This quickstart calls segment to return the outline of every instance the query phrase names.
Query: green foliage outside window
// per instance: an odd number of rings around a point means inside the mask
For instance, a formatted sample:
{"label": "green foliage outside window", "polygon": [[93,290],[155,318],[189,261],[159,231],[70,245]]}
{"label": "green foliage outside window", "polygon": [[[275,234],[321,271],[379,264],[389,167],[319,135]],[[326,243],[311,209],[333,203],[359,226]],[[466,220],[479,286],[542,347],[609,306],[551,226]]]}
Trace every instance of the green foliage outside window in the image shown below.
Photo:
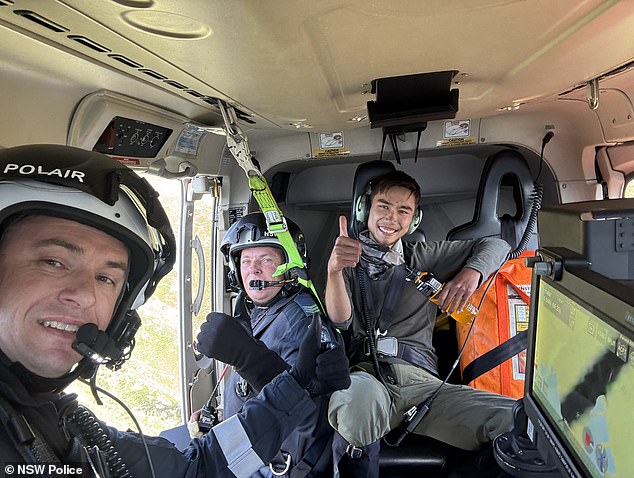
{"label": "green foliage outside window", "polygon": [[[178,349],[178,333],[179,321],[177,267],[163,279],[151,299],[138,310],[143,323],[136,335],[136,345],[131,358],[115,373],[101,366],[97,376],[97,385],[122,400],[134,414],[141,426],[144,434],[151,436],[158,435],[162,430],[182,425]],[[99,419],[121,430],[131,429],[136,431],[135,425],[123,408],[105,395],[100,396],[104,406],[96,405],[88,386],[75,381],[66,391],[78,393],[80,402],[89,407]],[[178,237],[180,206],[180,182],[145,175],[159,192],[161,202],[166,210],[175,233]]]}

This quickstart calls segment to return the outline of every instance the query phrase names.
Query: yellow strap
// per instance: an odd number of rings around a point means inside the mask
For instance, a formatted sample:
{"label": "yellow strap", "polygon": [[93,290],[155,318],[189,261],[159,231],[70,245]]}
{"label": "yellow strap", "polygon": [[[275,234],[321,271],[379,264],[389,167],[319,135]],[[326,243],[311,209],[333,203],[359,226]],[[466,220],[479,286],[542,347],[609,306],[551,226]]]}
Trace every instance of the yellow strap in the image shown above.
{"label": "yellow strap", "polygon": [[274,198],[264,177],[260,175],[256,175],[252,174],[248,176],[249,182],[249,186],[255,199],[263,213],[266,219],[268,231],[275,234],[289,257],[289,262],[281,265],[277,268],[273,275],[275,277],[282,275],[286,272],[296,268],[298,275],[297,279],[299,283],[308,289],[312,294],[323,315],[325,315],[325,309],[322,304],[313,284],[309,277],[303,260],[289,231],[283,214]]}

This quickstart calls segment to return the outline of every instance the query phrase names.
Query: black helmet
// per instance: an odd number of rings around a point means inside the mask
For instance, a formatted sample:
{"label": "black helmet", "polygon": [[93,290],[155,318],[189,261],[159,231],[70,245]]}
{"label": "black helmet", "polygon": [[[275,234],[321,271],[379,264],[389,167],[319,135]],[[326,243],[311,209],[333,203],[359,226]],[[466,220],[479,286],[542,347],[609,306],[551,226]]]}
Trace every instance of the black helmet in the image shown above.
{"label": "black helmet", "polygon": [[[130,261],[127,285],[106,332],[121,350],[130,350],[137,325],[130,322],[136,318],[130,312],[142,305],[153,293],[160,279],[172,269],[175,261],[175,240],[167,217],[158,199],[158,194],[145,179],[138,176],[133,170],[102,154],[62,145],[31,145],[0,149],[0,235],[4,230],[8,219],[17,215],[47,215],[73,220],[99,229],[123,242],[130,250]],[[125,357],[107,365],[120,365]]]}
{"label": "black helmet", "polygon": [[[264,215],[260,211],[246,215],[239,219],[229,228],[224,237],[221,246],[221,250],[229,267],[228,284],[231,289],[237,291],[244,289],[240,273],[240,250],[251,247],[277,247],[284,253],[285,263],[289,262],[289,256],[274,233],[269,233]],[[292,221],[286,218],[287,228],[307,269],[309,264],[305,239],[299,227]],[[284,279],[289,279],[289,273],[286,273]]]}

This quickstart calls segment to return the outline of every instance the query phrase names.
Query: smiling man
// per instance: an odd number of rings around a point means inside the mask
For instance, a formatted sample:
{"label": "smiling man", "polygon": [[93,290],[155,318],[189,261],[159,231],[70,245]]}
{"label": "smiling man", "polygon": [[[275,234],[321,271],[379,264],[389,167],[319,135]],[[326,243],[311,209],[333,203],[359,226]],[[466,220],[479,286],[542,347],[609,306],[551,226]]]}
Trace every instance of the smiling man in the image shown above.
{"label": "smiling man", "polygon": [[[420,222],[419,204],[421,192],[415,180],[401,171],[393,171],[375,179],[366,198],[369,209],[364,230],[357,240],[349,237],[346,218],[340,217],[340,232],[332,251],[327,268],[326,305],[330,319],[340,328],[349,329],[351,337],[348,353],[353,369],[352,384],[348,389],[334,393],[329,404],[329,421],[337,431],[333,448],[339,472],[342,476],[377,477],[378,473],[379,440],[402,422],[406,412],[435,393],[442,381],[438,376],[437,361],[432,340],[438,307],[417,291],[413,283],[405,280],[404,265],[420,271],[433,273],[445,285],[438,297],[438,306],[449,312],[459,310],[467,303],[479,284],[503,263],[509,250],[508,243],[499,239],[406,243],[401,239]],[[415,431],[467,450],[478,450],[512,425],[511,410],[514,400],[475,390],[469,387],[445,384],[440,390],[433,407]],[[370,350],[376,351],[376,364]],[[365,306],[360,289],[365,291]],[[362,310],[370,311],[366,319]]]}
{"label": "smiling man", "polygon": [[[313,325],[305,331],[306,340],[298,345],[299,360],[290,371],[278,356],[263,347],[240,359],[242,364],[283,363],[258,396],[245,405],[243,412],[217,425],[202,439],[194,439],[182,454],[166,439],[145,437],[106,426],[62,390],[80,376],[90,378],[101,364],[120,366],[132,352],[134,334],[141,323],[135,311],[152,295],[158,282],[172,269],[175,257],[175,238],[155,190],[132,170],[99,153],[58,145],[33,145],[0,150],[0,465],[28,464],[42,467],[72,465],[73,473],[86,476],[188,477],[249,476],[274,457],[283,441],[302,422],[316,412],[313,397],[350,384],[344,350],[320,350],[320,327]],[[253,260],[263,264],[270,259],[265,254]],[[57,175],[49,171],[73,171],[77,174]],[[318,365],[325,358],[328,368]]]}
{"label": "smiling man", "polygon": [[[300,345],[308,331],[308,326],[315,316],[319,316],[319,309],[312,296],[293,276],[293,271],[273,277],[278,267],[289,262],[288,255],[278,238],[268,232],[264,214],[257,212],[242,217],[231,226],[225,235],[221,248],[229,268],[228,283],[234,290],[240,292],[236,304],[237,319],[216,314],[215,320],[226,320],[240,321],[252,336],[278,355],[291,367],[298,359]],[[282,444],[280,452],[269,466],[262,468],[255,476],[291,476],[331,476],[330,440],[333,433],[327,419],[328,397],[321,396],[314,399],[316,410],[310,414],[305,422]],[[245,368],[231,375],[225,387],[225,416],[230,416],[241,411],[255,396],[268,379],[267,366]],[[287,218],[288,230],[303,261],[308,265],[308,255],[304,237],[298,226]],[[213,348],[198,345],[209,349],[210,356],[215,356]]]}
{"label": "smiling man", "polygon": [[0,349],[13,361],[20,362],[28,369],[43,377],[52,378],[63,376],[83,357],[72,348],[78,328],[88,323],[95,324],[101,331],[106,329],[114,312],[117,301],[126,282],[128,267],[128,249],[122,242],[103,232],[87,225],[60,218],[34,215],[20,217],[7,229],[0,245],[0,317]]}

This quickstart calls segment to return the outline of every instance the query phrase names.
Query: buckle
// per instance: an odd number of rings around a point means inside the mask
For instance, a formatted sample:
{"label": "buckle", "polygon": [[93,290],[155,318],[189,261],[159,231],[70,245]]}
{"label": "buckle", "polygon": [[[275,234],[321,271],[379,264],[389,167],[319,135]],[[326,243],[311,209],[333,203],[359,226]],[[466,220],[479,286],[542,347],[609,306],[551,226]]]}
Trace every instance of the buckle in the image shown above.
{"label": "buckle", "polygon": [[237,396],[243,398],[247,397],[249,394],[249,387],[248,383],[245,379],[241,378],[240,379],[240,380],[236,382],[235,387],[235,391]]}
{"label": "buckle", "polygon": [[363,455],[363,448],[354,446],[355,445],[349,444],[346,449],[346,451],[345,451],[347,455],[354,459],[358,459],[362,457]]}
{"label": "buckle", "polygon": [[285,461],[283,464],[273,463],[274,462],[269,463],[269,468],[272,474],[276,476],[282,476],[286,474],[290,470],[291,462],[291,454],[283,451],[281,453],[282,457],[284,457]]}

